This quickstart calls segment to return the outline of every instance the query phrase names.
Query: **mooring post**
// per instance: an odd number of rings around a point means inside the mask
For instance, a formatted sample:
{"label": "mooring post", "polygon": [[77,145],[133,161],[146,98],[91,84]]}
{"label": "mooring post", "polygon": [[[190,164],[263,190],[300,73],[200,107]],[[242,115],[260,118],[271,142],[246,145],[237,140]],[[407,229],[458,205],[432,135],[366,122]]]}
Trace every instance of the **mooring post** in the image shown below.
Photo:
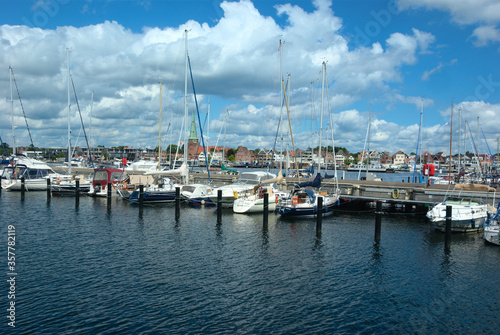
{"label": "mooring post", "polygon": [[446,213],[445,240],[445,249],[450,249],[451,245],[451,231],[452,211],[452,207],[451,205],[447,205],[446,208]]}
{"label": "mooring post", "polygon": [[268,193],[264,193],[263,198],[263,228],[267,229],[268,225],[268,217],[269,199],[269,195]]}
{"label": "mooring post", "polygon": [[76,179],[75,184],[76,184],[75,193],[75,207],[78,208],[79,206],[79,200],[80,192],[79,188],[80,184],[78,179]]}
{"label": "mooring post", "polygon": [[0,194],[1,196],[2,185],[1,187],[2,183],[2,176],[0,176]]}
{"label": "mooring post", "polygon": [[218,190],[217,199],[217,223],[220,224],[222,220],[222,190]]}
{"label": "mooring post", "polygon": [[23,177],[25,176],[21,177],[21,200],[24,200],[25,194],[25,177]]}
{"label": "mooring post", "polygon": [[175,219],[178,220],[180,216],[180,187],[176,187],[175,192],[176,190],[175,201]]}
{"label": "mooring post", "polygon": [[376,204],[376,210],[375,229],[375,240],[376,242],[380,241],[381,230],[382,210],[382,203],[381,201],[377,201]]}
{"label": "mooring post", "polygon": [[143,202],[144,196],[143,198],[144,192],[144,187],[141,183],[141,185],[139,185],[139,211],[142,212],[143,210]]}
{"label": "mooring post", "polygon": [[47,202],[50,202],[51,198],[51,181],[49,176],[47,179],[47,191],[46,189],[47,195]]}
{"label": "mooring post", "polygon": [[112,195],[111,191],[112,187],[111,183],[108,183],[107,186],[107,208],[110,209],[111,209],[111,193]]}
{"label": "mooring post", "polygon": [[318,196],[317,201],[317,216],[316,229],[316,233],[317,235],[321,235],[322,231],[322,227],[323,209],[323,198],[322,196]]}
{"label": "mooring post", "polygon": [[408,177],[408,183],[410,183],[410,177]]}

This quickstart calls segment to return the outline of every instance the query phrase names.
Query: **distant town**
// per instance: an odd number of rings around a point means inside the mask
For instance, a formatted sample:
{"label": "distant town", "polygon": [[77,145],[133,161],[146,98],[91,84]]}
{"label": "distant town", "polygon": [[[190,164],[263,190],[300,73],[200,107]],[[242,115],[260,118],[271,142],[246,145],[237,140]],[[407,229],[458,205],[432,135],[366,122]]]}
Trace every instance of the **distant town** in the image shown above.
{"label": "distant town", "polygon": [[[291,150],[282,152],[264,148],[252,150],[242,146],[235,148],[209,146],[205,150],[195,141],[189,141],[187,158],[190,165],[205,166],[207,161],[213,166],[218,166],[222,163],[234,167],[278,167],[283,164],[290,166],[297,164],[299,168],[305,168],[311,165],[332,169],[335,167],[340,169],[367,164],[373,167],[383,167],[389,169],[413,169],[416,158],[418,167],[422,164],[435,164],[437,169],[450,169],[450,155],[443,152],[433,153],[425,152],[417,156],[413,152],[409,154],[399,151],[393,154],[389,152],[378,152],[377,150],[363,151],[351,154],[344,148],[335,147],[335,155],[331,147],[323,148],[320,156],[318,148],[297,149],[295,154]],[[98,146],[90,149],[90,156],[93,161],[121,161],[125,158],[129,163],[140,159],[158,161],[158,147],[154,149],[133,148],[124,146],[107,148],[103,146]],[[454,154],[451,158],[452,171],[459,171],[459,166],[468,170],[475,170],[489,172],[495,171],[499,161],[499,155],[493,156],[486,154],[477,155],[469,152],[463,155]],[[66,160],[67,148],[39,148],[17,147],[16,152],[43,159],[47,161],[62,162]],[[170,145],[161,150],[161,161],[167,164],[176,160],[180,162],[183,158],[183,146]],[[87,148],[78,147],[74,149],[73,159],[82,160],[88,160],[89,152]],[[9,155],[13,150],[7,145],[6,151]]]}

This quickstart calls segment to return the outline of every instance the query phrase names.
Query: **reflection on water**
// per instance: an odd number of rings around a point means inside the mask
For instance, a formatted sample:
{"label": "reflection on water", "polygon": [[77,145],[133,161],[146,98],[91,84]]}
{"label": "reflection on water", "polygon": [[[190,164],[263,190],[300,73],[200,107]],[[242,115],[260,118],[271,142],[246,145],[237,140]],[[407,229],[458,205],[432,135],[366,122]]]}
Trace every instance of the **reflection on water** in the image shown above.
{"label": "reflection on water", "polygon": [[53,198],[48,205],[44,194],[28,193],[22,203],[19,194],[3,192],[0,201],[3,219],[2,233],[5,238],[7,223],[16,225],[16,261],[19,278],[17,287],[18,325],[26,333],[280,333],[293,334],[318,333],[463,333],[464,329],[487,333],[498,333],[498,267],[500,263],[500,249],[483,244],[480,234],[453,235],[451,250],[445,251],[443,234],[434,232],[423,216],[383,215],[380,243],[374,241],[375,217],[373,213],[338,213],[324,218],[321,235],[316,235],[316,219],[284,220],[270,213],[268,227],[263,226],[262,215],[236,215],[225,209],[221,222],[217,223],[216,208],[182,208],[180,218],[176,221],[173,207],[146,207],[143,212],[120,199],[113,199],[111,210],[107,210],[106,199],[81,198],[79,208],[75,210],[74,198]]}

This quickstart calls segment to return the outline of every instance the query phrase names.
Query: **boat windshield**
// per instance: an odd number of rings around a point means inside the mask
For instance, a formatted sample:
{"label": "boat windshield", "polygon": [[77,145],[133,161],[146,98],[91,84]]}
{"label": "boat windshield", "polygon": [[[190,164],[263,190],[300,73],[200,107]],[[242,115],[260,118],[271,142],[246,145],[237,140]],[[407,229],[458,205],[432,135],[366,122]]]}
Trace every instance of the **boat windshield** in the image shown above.
{"label": "boat windshield", "polygon": [[22,177],[26,179],[38,179],[46,177],[48,174],[48,170],[44,169],[28,168],[25,166],[10,166],[5,168],[3,172],[2,177],[8,179],[18,179]]}

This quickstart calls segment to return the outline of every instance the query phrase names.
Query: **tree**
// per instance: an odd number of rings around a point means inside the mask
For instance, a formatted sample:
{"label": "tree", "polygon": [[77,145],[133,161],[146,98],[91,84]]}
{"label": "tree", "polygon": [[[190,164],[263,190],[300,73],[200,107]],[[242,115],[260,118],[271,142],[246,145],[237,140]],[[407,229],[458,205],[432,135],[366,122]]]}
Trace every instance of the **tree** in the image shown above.
{"label": "tree", "polygon": [[234,154],[232,154],[228,157],[228,161],[235,162],[235,158]]}

